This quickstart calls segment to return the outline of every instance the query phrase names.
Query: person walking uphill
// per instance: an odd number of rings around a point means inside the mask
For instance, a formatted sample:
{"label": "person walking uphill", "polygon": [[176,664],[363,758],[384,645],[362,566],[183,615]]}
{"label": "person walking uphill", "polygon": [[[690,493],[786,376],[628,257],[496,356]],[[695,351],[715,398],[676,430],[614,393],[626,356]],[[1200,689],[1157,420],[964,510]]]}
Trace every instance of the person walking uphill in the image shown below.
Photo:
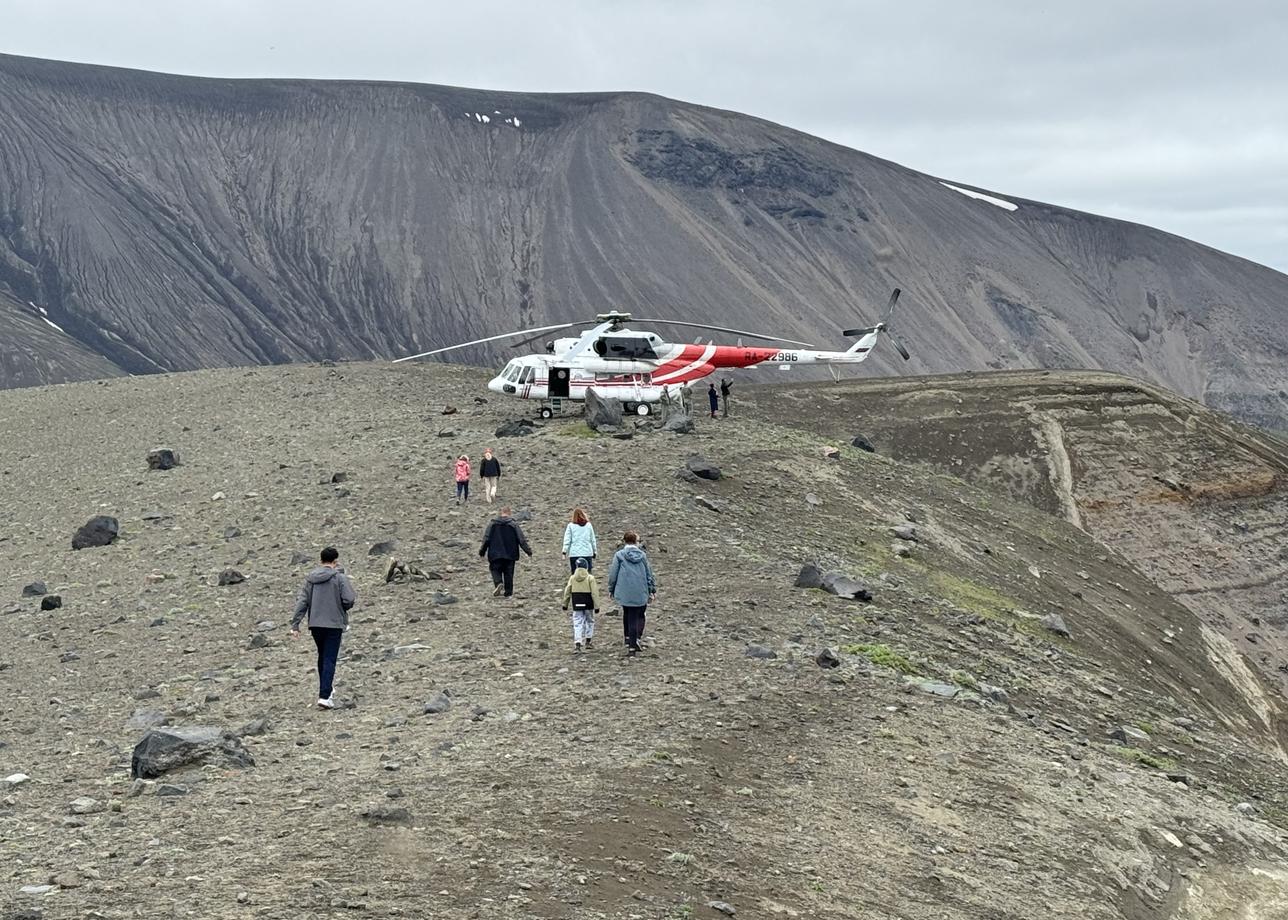
{"label": "person walking uphill", "polygon": [[719,407],[719,396],[714,383],[709,384],[708,395],[710,413],[710,417],[714,420],[717,416],[717,411]]}
{"label": "person walking uphill", "polygon": [[571,573],[575,573],[580,560],[584,560],[587,570],[593,570],[593,560],[597,553],[597,539],[593,526],[584,510],[579,507],[574,509],[571,519],[565,530],[562,552],[569,561]]}
{"label": "person walking uphill", "polygon": [[486,500],[489,504],[493,502],[497,493],[497,489],[501,475],[501,466],[499,462],[493,455],[492,449],[488,448],[484,452],[482,461],[480,465],[480,476],[484,484]]}
{"label": "person walking uphill", "polygon": [[499,515],[487,525],[479,552],[480,558],[487,556],[494,586],[493,596],[512,596],[515,565],[521,550],[531,558],[532,551],[519,524],[510,517],[511,511],[510,507],[502,507]]}
{"label": "person walking uphill", "polygon": [[579,652],[584,648],[591,649],[596,616],[599,611],[600,603],[598,586],[595,577],[591,575],[585,558],[578,557],[564,590],[562,597],[563,610],[567,611],[571,603],[574,644],[574,651]]}
{"label": "person walking uphill", "polygon": [[627,531],[623,538],[625,546],[615,554],[608,575],[608,591],[622,608],[625,641],[630,656],[642,651],[639,643],[644,633],[647,605],[655,599],[657,589],[654,575],[645,552],[638,546],[639,536],[635,531]]}
{"label": "person walking uphill", "polygon": [[471,467],[468,456],[463,454],[455,461],[456,504],[460,505],[463,501],[468,502],[471,473]]}
{"label": "person walking uphill", "polygon": [[321,565],[309,573],[297,597],[291,624],[291,639],[298,639],[300,622],[307,618],[308,626],[317,647],[317,666],[319,682],[319,695],[316,705],[327,710],[335,707],[332,698],[334,676],[343,634],[349,623],[349,611],[356,603],[356,594],[350,580],[338,563],[339,553],[335,547],[326,547],[320,554]]}

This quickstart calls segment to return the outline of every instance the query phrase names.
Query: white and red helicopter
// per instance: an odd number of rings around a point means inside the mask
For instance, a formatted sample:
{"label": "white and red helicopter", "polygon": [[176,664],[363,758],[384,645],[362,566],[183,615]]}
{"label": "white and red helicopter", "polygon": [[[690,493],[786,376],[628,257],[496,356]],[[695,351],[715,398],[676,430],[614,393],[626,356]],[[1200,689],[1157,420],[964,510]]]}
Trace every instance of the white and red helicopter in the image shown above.
{"label": "white and red helicopter", "polygon": [[635,322],[692,327],[781,344],[777,347],[734,345],[668,343],[655,333],[628,329],[631,314],[614,312],[597,315],[596,320],[549,325],[491,336],[396,359],[395,364],[521,336],[527,337],[511,347],[520,348],[551,332],[591,325],[581,336],[555,339],[546,343],[546,353],[514,357],[488,384],[490,391],[518,398],[541,400],[540,415],[549,419],[564,401],[583,401],[591,388],[600,396],[622,400],[625,411],[642,416],[650,415],[653,405],[722,369],[747,368],[762,365],[794,366],[815,364],[838,366],[858,364],[866,359],[883,332],[906,361],[911,355],[887,327],[901,290],[895,289],[888,303],[885,318],[874,326],[844,330],[843,336],[860,338],[846,351],[817,350],[808,343],[701,323],[662,319],[639,319]]}

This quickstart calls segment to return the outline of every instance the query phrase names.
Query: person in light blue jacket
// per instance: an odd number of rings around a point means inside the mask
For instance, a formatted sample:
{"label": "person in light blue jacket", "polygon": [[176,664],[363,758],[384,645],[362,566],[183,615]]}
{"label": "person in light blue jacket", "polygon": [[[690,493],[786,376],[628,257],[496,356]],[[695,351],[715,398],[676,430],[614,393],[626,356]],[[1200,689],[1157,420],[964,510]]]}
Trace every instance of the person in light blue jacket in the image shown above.
{"label": "person in light blue jacket", "polygon": [[629,657],[641,652],[640,640],[644,634],[647,606],[656,598],[657,584],[646,554],[638,545],[640,536],[634,531],[627,531],[623,537],[624,547],[615,554],[609,570],[607,582],[609,594],[622,608],[625,639]]}
{"label": "person in light blue jacket", "polygon": [[593,527],[585,510],[579,507],[574,509],[571,519],[565,530],[562,554],[568,559],[571,573],[575,573],[578,566],[578,560],[585,560],[587,570],[592,572],[594,558],[597,552],[597,538]]}

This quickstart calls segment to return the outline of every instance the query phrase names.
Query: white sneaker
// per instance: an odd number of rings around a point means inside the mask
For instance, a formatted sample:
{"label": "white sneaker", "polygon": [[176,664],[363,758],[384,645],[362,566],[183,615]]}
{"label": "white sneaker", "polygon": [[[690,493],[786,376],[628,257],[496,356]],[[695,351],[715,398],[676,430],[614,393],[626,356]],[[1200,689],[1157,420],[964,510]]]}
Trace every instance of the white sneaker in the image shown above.
{"label": "white sneaker", "polygon": [[319,698],[316,705],[320,708],[327,709],[335,709],[335,704],[332,698],[328,697],[327,699]]}

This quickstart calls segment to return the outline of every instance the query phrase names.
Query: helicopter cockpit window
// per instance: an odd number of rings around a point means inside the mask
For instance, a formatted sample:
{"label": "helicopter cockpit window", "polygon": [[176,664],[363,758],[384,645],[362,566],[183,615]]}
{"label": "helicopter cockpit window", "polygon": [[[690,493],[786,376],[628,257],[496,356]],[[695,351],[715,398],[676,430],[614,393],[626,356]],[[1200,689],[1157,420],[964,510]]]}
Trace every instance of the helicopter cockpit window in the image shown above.
{"label": "helicopter cockpit window", "polygon": [[527,384],[533,382],[535,375],[535,368],[528,366],[523,366],[519,382],[522,384]]}
{"label": "helicopter cockpit window", "polygon": [[510,365],[505,372],[504,377],[508,382],[516,382],[519,376],[520,368],[515,365]]}

